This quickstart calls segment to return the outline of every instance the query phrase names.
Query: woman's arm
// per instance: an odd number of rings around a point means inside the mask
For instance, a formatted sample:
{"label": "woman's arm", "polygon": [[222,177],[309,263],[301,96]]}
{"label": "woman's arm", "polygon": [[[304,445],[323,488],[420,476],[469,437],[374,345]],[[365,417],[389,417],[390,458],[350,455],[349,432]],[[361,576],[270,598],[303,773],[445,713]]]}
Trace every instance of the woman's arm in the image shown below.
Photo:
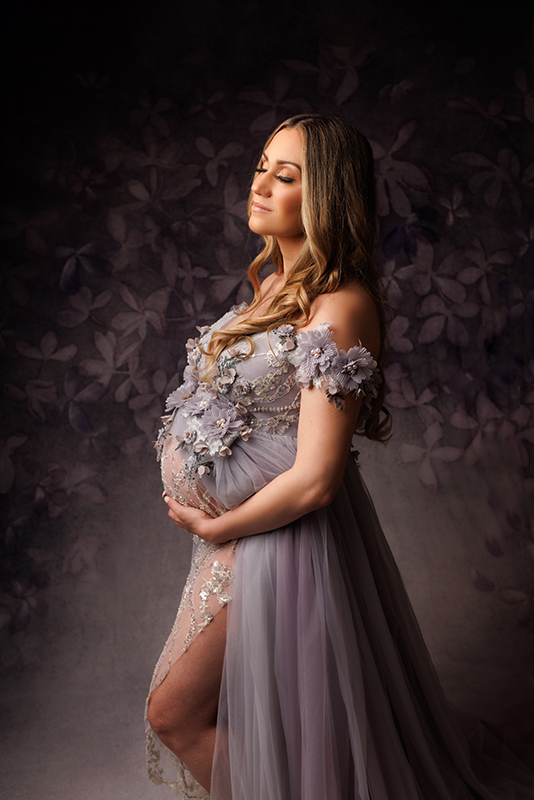
{"label": "woman's arm", "polygon": [[[169,497],[164,497],[169,507],[169,516],[180,526],[211,542],[218,543],[280,528],[309,512],[327,505],[331,502],[341,482],[361,402],[352,395],[346,397],[343,409],[337,408],[320,388],[302,389],[295,464],[237,507],[214,519],[197,509],[182,506]],[[331,322],[335,340],[339,348],[347,349],[360,340],[365,346],[368,341],[376,351],[378,321],[372,300],[367,296],[347,289],[326,297],[328,302],[317,302],[308,327],[313,329],[322,322]]]}

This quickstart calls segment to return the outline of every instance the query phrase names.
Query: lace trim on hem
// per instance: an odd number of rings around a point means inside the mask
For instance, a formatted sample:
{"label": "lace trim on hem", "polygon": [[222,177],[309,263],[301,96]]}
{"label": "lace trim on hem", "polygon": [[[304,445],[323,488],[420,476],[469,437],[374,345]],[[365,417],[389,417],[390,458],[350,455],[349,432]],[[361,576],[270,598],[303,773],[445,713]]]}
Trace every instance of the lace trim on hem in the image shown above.
{"label": "lace trim on hem", "polygon": [[168,781],[164,776],[162,767],[160,763],[161,753],[156,740],[156,736],[149,726],[146,735],[147,765],[147,776],[154,785],[165,785],[182,794],[183,800],[209,800],[210,795],[193,777],[181,760],[162,744],[161,745],[176,768],[178,772],[176,780]]}

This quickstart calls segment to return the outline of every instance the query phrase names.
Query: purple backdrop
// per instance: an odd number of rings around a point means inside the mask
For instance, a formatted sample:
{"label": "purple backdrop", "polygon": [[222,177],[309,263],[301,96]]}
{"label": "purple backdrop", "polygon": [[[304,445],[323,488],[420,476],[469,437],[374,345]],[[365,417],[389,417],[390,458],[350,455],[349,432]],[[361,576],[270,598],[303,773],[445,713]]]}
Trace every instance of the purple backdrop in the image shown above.
{"label": "purple backdrop", "polygon": [[446,690],[455,704],[527,733],[534,708],[532,618],[534,544],[530,524],[534,483],[533,222],[534,154],[534,76],[528,3],[451,5],[430,13],[423,3],[364,2],[239,4],[205,0],[193,4],[161,2],[123,12],[92,2],[51,9],[27,1],[7,13],[3,46],[6,120],[1,139],[5,178],[0,237],[3,242],[0,344],[3,357],[0,456],[3,561],[0,608],[5,780],[11,798],[56,798],[74,790],[78,798],[165,797],[144,782],[142,707],[153,664],[174,616],[189,557],[190,541],[166,520],[153,448],[165,397],[179,382],[185,340],[250,293],[243,276],[256,245],[246,226],[246,189],[263,140],[276,124],[291,114],[309,110],[340,114],[354,122],[370,139],[376,156],[384,281],[396,316],[391,326],[388,404],[394,416],[394,438],[386,448],[363,441],[361,463]]}

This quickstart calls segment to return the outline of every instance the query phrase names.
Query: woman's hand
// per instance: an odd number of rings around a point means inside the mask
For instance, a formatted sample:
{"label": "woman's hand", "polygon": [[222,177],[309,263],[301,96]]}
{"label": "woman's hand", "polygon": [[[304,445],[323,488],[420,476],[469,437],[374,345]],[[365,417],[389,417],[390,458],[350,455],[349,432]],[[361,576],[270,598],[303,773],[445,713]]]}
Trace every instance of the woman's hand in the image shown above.
{"label": "woman's hand", "polygon": [[182,505],[164,492],[163,498],[168,507],[168,515],[179,527],[188,531],[213,544],[220,544],[225,543],[226,539],[221,541],[217,536],[214,524],[215,520],[202,510],[187,506]]}

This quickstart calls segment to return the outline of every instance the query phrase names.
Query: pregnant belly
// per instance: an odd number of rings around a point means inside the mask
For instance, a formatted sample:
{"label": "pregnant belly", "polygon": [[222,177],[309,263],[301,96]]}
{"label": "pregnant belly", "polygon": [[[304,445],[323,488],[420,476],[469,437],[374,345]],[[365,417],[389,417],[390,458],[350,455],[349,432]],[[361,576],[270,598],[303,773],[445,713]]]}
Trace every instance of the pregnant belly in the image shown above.
{"label": "pregnant belly", "polygon": [[197,475],[191,476],[184,468],[184,457],[187,453],[180,449],[176,449],[173,443],[173,437],[169,436],[164,445],[161,456],[161,470],[163,486],[166,493],[183,505],[201,509],[213,517],[219,516],[227,509],[217,502],[208,489],[204,482],[203,478]]}
{"label": "pregnant belly", "polygon": [[164,490],[183,505],[199,508],[214,517],[238,505],[293,465],[296,453],[296,438],[290,436],[274,435],[255,430],[252,436],[246,441],[237,440],[231,444],[232,455],[225,458],[215,457],[215,468],[207,475],[192,474],[184,466],[190,454],[186,447],[176,448],[176,437],[182,437],[186,422],[177,414],[162,449],[161,456],[161,468]]}

